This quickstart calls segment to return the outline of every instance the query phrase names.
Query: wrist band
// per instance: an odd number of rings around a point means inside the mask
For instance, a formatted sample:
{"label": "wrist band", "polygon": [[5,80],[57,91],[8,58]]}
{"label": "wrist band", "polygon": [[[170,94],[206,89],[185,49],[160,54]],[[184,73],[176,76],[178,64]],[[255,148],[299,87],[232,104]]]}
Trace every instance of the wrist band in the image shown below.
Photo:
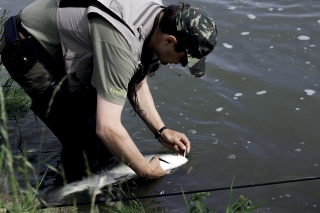
{"label": "wrist band", "polygon": [[165,125],[164,127],[160,128],[155,134],[155,139],[158,139],[160,137],[163,130],[167,129]]}

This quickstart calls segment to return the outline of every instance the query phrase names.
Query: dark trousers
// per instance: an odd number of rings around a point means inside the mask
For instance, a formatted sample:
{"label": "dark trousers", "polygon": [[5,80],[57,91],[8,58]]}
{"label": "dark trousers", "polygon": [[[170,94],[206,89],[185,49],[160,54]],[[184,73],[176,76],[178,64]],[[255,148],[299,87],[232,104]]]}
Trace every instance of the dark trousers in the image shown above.
{"label": "dark trousers", "polygon": [[[4,65],[11,76],[25,91],[31,97],[32,101],[31,109],[47,126],[52,131],[62,144],[61,161],[68,180],[72,181],[86,175],[86,165],[88,165],[90,171],[95,172],[101,168],[107,166],[112,155],[101,141],[96,134],[95,123],[97,96],[96,90],[91,86],[84,86],[75,92],[69,93],[67,78],[63,83],[59,90],[55,90],[65,74],[63,60],[54,61],[48,53],[39,45],[41,54],[31,69],[27,70],[20,66],[18,61],[12,59],[11,51],[6,48],[2,51],[1,56]],[[54,90],[56,92],[53,97]]]}

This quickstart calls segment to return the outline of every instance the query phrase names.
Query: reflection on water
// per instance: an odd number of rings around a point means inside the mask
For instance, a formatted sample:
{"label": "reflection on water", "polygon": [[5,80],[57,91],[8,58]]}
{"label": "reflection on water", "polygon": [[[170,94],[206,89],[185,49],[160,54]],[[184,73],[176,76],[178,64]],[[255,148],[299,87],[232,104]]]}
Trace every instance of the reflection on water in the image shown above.
{"label": "reflection on water", "polygon": [[[189,75],[189,71],[178,66],[172,65],[182,76],[176,75],[169,66],[163,66],[149,82],[156,106],[164,121],[168,127],[185,133],[192,142],[192,148],[188,163],[173,174],[160,179],[155,185],[140,183],[133,191],[137,194],[169,193],[183,190],[193,190],[229,186],[235,174],[235,185],[278,181],[302,177],[319,175],[320,155],[320,147],[318,143],[320,138],[319,87],[320,78],[319,67],[320,54],[319,53],[320,5],[317,0],[309,0],[302,2],[288,1],[210,0],[190,1],[193,5],[204,8],[213,16],[219,31],[218,44],[213,53],[208,56],[208,74],[204,78],[196,79]],[[251,199],[254,203],[267,200],[269,202],[261,208],[259,212],[319,212],[320,199],[318,195],[320,181],[305,182],[234,190],[235,198],[237,194],[242,194]],[[154,140],[152,134],[139,119],[129,116],[131,108],[127,102],[123,115],[124,124],[142,152],[147,153],[163,152],[165,149]],[[173,212],[185,212],[185,205],[181,196],[156,199],[157,206],[168,208]],[[228,196],[227,192],[212,193],[207,203],[212,210],[216,209],[223,210]],[[1,2],[2,9],[9,5],[17,11],[21,1]],[[46,138],[44,148],[56,151],[57,146],[48,148],[55,139],[51,135]],[[34,142],[32,146],[36,146],[36,140],[23,131],[21,135]],[[42,130],[34,126],[27,131],[37,134]],[[165,0],[166,5],[179,0],[170,1]]]}

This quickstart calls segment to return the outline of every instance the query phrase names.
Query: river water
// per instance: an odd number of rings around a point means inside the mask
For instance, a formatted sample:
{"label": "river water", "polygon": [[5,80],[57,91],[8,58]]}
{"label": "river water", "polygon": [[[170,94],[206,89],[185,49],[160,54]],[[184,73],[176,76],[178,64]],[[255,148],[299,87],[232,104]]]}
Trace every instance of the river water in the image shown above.
{"label": "river water", "polygon": [[[219,30],[218,43],[215,49],[208,57],[208,74],[203,78],[197,79],[190,76],[187,69],[176,66],[171,66],[183,76],[181,78],[168,66],[163,66],[155,76],[148,80],[158,110],[168,128],[184,132],[192,142],[192,147],[189,162],[174,173],[156,181],[138,185],[133,191],[137,195],[178,192],[181,188],[185,191],[226,187],[230,186],[234,176],[234,185],[243,185],[273,182],[320,175],[320,111],[319,85],[320,49],[320,3],[316,0],[295,1],[291,0],[261,0],[257,1],[241,0],[201,0],[188,2],[193,5],[205,9],[212,15]],[[279,212],[283,213],[302,212],[320,212],[320,180],[265,186],[233,190],[233,202],[237,201],[237,195],[242,194],[256,204],[268,201],[258,211],[263,212]],[[130,116],[131,107],[127,103],[123,115],[123,123],[141,151],[146,154],[161,152],[165,150],[153,139],[153,135],[139,119]],[[30,144],[36,144],[41,135],[46,135],[43,146],[45,151],[58,151],[56,139],[50,133],[40,134],[43,130],[35,125],[34,118],[30,114],[29,121],[20,122],[22,134]],[[173,212],[186,212],[183,196],[156,198],[150,202]],[[217,208],[220,213],[225,209],[229,191],[211,192],[207,202],[208,207],[213,211]],[[5,7],[15,13],[32,1],[28,0],[14,0],[6,1],[0,0],[1,12]],[[175,0],[164,0],[165,5],[180,2]]]}

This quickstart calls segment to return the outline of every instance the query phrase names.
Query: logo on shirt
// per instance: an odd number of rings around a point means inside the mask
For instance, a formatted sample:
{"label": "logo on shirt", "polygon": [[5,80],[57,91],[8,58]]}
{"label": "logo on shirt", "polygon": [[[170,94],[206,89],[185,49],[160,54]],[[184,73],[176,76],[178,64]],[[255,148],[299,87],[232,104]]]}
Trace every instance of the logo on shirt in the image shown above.
{"label": "logo on shirt", "polygon": [[120,90],[115,88],[116,87],[112,87],[109,89],[110,93],[111,93],[117,96],[119,96],[125,98],[126,98],[126,92]]}

